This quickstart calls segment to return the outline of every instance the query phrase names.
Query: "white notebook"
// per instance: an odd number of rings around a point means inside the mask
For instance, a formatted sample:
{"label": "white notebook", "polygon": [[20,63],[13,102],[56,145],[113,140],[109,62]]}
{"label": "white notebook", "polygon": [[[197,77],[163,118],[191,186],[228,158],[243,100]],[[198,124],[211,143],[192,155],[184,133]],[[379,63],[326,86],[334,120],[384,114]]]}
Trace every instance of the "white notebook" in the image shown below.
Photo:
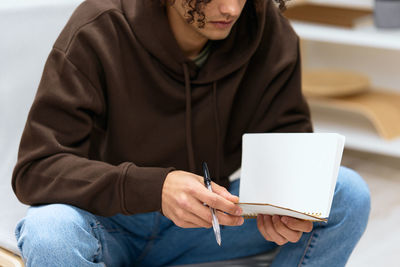
{"label": "white notebook", "polygon": [[271,134],[244,134],[243,139],[242,161],[239,198],[239,204],[243,210],[243,216],[256,216],[257,214],[284,215],[312,221],[327,221],[329,215],[343,151],[345,138],[341,135],[333,133],[275,133]]}

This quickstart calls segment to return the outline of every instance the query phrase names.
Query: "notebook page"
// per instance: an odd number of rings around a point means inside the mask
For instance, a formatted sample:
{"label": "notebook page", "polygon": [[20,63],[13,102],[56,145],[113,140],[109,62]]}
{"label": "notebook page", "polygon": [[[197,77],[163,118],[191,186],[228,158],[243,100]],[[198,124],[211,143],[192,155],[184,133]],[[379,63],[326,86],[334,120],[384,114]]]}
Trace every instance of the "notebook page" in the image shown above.
{"label": "notebook page", "polygon": [[268,204],[306,213],[321,213],[321,217],[328,217],[333,196],[332,184],[335,185],[343,148],[340,148],[344,141],[344,137],[337,134],[315,133],[293,133],[288,134],[245,134],[243,138],[242,169],[240,187],[240,203],[259,203]]}

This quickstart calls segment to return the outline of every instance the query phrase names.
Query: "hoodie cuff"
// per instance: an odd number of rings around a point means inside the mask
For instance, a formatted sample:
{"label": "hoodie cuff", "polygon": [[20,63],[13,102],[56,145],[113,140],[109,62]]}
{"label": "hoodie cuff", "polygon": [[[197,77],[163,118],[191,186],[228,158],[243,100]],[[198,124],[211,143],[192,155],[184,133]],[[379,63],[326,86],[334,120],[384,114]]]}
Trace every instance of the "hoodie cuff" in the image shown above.
{"label": "hoodie cuff", "polygon": [[132,163],[127,168],[122,190],[123,194],[122,199],[124,206],[122,209],[125,214],[130,215],[140,213],[152,212],[161,210],[162,190],[164,182],[168,173],[176,169],[173,168],[139,167]]}

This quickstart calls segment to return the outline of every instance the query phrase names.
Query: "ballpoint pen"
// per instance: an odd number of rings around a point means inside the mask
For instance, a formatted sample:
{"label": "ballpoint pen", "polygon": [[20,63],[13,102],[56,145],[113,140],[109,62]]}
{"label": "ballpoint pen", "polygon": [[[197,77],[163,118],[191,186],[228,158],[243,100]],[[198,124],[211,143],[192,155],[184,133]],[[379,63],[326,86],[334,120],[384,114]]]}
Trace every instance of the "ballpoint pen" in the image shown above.
{"label": "ballpoint pen", "polygon": [[[215,215],[216,211],[215,209],[210,207],[210,210],[212,214],[212,223],[214,232],[218,245],[221,246],[221,237],[220,228],[217,216]],[[205,161],[203,163],[204,183],[208,190],[212,192],[211,181],[211,179],[209,173],[208,167]]]}

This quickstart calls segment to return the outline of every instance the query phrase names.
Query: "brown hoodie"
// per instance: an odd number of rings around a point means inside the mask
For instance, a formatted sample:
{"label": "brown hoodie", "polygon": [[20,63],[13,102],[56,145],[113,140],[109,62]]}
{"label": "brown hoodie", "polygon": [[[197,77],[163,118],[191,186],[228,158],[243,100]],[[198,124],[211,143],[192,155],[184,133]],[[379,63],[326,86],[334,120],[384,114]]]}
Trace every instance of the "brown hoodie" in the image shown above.
{"label": "brown hoodie", "polygon": [[242,138],[243,133],[266,132],[297,132],[312,131],[308,109],[300,90],[300,62],[298,38],[287,21],[270,0],[266,0],[256,13],[251,0],[247,2],[240,18],[226,39],[213,42],[208,59],[200,70],[191,60],[185,58],[171,32],[164,9],[156,0],[87,0],[78,7],[57,40],[48,58],[35,100],[32,106],[21,141],[18,160],[13,175],[12,185],[17,197],[25,204],[64,203],[74,205],[99,215],[109,216],[117,213],[134,214],[160,210],[162,186],[168,172],[175,169],[201,174],[201,162],[206,160],[217,183],[227,186],[229,175],[240,167]]}

